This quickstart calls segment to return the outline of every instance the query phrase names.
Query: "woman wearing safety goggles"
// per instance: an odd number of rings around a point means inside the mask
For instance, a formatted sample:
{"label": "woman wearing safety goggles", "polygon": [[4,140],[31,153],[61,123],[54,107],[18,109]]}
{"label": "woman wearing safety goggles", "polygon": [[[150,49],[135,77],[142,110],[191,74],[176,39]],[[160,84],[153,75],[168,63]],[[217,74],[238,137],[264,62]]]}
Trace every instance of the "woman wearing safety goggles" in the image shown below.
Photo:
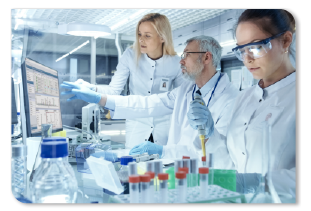
{"label": "woman wearing safety goggles", "polygon": [[[256,175],[262,172],[262,163],[264,159],[263,153],[269,154],[262,149],[263,137],[263,128],[265,120],[271,127],[271,152],[270,161],[272,171],[271,176],[275,189],[279,195],[282,194],[291,197],[296,197],[296,184],[295,180],[296,174],[296,95],[296,71],[290,61],[289,55],[289,51],[295,29],[295,22],[293,17],[288,11],[277,9],[251,9],[243,12],[239,18],[236,29],[234,30],[237,42],[237,47],[232,49],[239,60],[241,60],[252,74],[254,78],[259,80],[258,84],[242,91],[237,98],[232,111],[232,116],[227,131],[227,137],[219,135],[216,130],[206,143],[206,153],[214,153],[215,164],[215,168],[232,169],[236,169],[238,173],[244,177],[248,175]],[[253,179],[248,180],[248,184],[239,181],[246,181],[246,178],[240,180],[237,176],[237,189],[242,192],[254,190],[259,180]],[[238,183],[242,186],[238,188]]]}

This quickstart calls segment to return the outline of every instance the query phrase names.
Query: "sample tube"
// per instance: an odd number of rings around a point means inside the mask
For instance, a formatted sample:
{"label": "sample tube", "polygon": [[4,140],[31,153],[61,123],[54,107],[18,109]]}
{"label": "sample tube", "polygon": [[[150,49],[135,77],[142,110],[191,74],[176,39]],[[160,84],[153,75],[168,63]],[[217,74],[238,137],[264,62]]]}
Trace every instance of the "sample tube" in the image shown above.
{"label": "sample tube", "polygon": [[160,190],[158,188],[159,185],[158,182],[158,176],[157,178],[158,173],[162,173],[163,172],[163,168],[162,161],[154,161],[154,170],[156,183],[155,188],[156,186],[156,191]]}
{"label": "sample tube", "polygon": [[190,186],[188,187],[194,187],[198,185],[198,159],[192,158],[194,159],[190,159]]}
{"label": "sample tube", "polygon": [[205,167],[201,167],[200,169],[199,167],[200,183],[200,194],[201,198],[205,198],[207,196],[208,184],[208,178],[209,168]]}
{"label": "sample tube", "polygon": [[154,172],[154,162],[153,161],[149,161],[147,162],[146,163],[146,168],[147,172]]}
{"label": "sample tube", "polygon": [[137,175],[137,163],[135,162],[129,162],[128,164],[129,172],[129,176],[132,175]]}
{"label": "sample tube", "polygon": [[201,161],[202,159],[202,166],[205,167],[206,167],[206,156],[202,156]]}
{"label": "sample tube", "polygon": [[[189,169],[187,170],[190,171],[191,166],[190,161],[190,159],[183,159],[183,168],[185,168],[185,167]],[[191,187],[191,178],[189,173],[191,172],[189,172],[187,174],[187,186],[190,187]]]}
{"label": "sample tube", "polygon": [[214,184],[214,163],[213,154],[211,153],[208,154],[207,166],[209,169],[209,176],[211,177],[210,180],[212,182],[208,183],[211,184],[209,185]]}
{"label": "sample tube", "polygon": [[139,203],[139,187],[140,177],[137,175],[131,175],[133,176],[129,176],[129,189],[130,199],[130,203]]}
{"label": "sample tube", "polygon": [[141,203],[149,203],[150,195],[150,175],[146,174],[144,175],[140,175],[140,179],[141,193]]}
{"label": "sample tube", "polygon": [[183,156],[182,159],[190,159],[190,157],[188,156]]}
{"label": "sample tube", "polygon": [[149,203],[153,203],[155,202],[154,199],[154,191],[155,193],[154,181],[155,173],[151,171],[149,171],[144,174],[148,174],[150,177],[150,193],[149,197],[150,195]]}
{"label": "sample tube", "polygon": [[186,173],[184,172],[179,172],[179,171],[175,173],[176,183],[175,188],[176,186],[177,192],[177,201],[181,203],[186,202],[187,192],[186,194],[187,188],[187,184]]}
{"label": "sample tube", "polygon": [[159,184],[159,203],[168,203],[168,179],[169,175],[166,173],[160,173],[158,174]]}
{"label": "sample tube", "polygon": [[174,162],[175,173],[179,171],[177,170],[181,167],[183,167],[183,160],[181,159],[176,159]]}

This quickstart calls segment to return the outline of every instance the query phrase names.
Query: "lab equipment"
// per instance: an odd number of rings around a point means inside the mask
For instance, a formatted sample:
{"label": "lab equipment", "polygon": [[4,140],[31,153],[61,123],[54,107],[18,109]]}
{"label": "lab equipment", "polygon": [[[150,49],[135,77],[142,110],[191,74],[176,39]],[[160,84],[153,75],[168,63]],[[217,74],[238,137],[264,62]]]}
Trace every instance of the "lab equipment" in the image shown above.
{"label": "lab equipment", "polygon": [[26,57],[25,60],[21,65],[23,86],[24,106],[25,110],[25,114],[27,137],[36,137],[40,136],[42,124],[53,124],[53,132],[63,131],[62,118],[60,106],[59,87],[58,76],[58,72],[55,70],[37,62]]}
{"label": "lab equipment", "polygon": [[160,158],[162,156],[163,146],[149,142],[150,141],[144,141],[146,142],[137,145],[132,148],[129,153],[130,155],[133,154],[141,154],[147,152],[149,155],[154,154],[159,154]]}
{"label": "lab equipment", "polygon": [[133,175],[137,175],[137,166],[136,162],[129,162],[128,164],[129,172],[129,176]]}
{"label": "lab equipment", "polygon": [[61,93],[61,95],[70,95],[74,94],[74,96],[66,100],[68,101],[68,102],[73,100],[80,99],[86,102],[90,103],[94,103],[98,104],[101,99],[101,94],[91,90],[88,88],[82,85],[76,84],[74,82],[70,82],[64,81],[61,85],[61,87],[68,89],[71,89],[71,91],[66,91]]}
{"label": "lab equipment", "polygon": [[136,161],[137,163],[151,160],[159,159],[159,154],[153,154],[149,155],[148,153],[145,153],[141,154],[131,155]]}
{"label": "lab equipment", "polygon": [[174,162],[174,167],[175,173],[179,171],[177,170],[181,167],[183,167],[183,160],[181,159],[176,159]]}
{"label": "lab equipment", "polygon": [[203,199],[204,198],[208,197],[207,190],[208,192],[208,177],[209,169],[206,167],[201,167],[200,169],[199,167],[200,183],[200,195]]}
{"label": "lab equipment", "polygon": [[189,171],[190,175],[189,175],[190,177],[190,183],[189,187],[194,187],[198,185],[198,159],[193,158],[191,159],[190,160],[190,173]]}
{"label": "lab equipment", "polygon": [[131,175],[133,176],[129,176],[129,190],[130,188],[129,195],[130,199],[129,202],[132,203],[139,203],[139,188],[140,176],[136,175]]}
{"label": "lab equipment", "polygon": [[120,158],[120,161],[121,167],[117,173],[121,183],[124,188],[124,194],[128,194],[129,192],[129,171],[128,164],[129,162],[133,162],[133,157],[131,156],[124,156]]}
{"label": "lab equipment", "polygon": [[[191,171],[190,163],[190,159],[183,159],[183,167],[182,167],[183,169],[187,168],[187,183],[188,187],[191,187],[191,182],[190,169]],[[181,168],[179,168],[178,170],[179,172]]]}
{"label": "lab equipment", "polygon": [[[200,193],[200,189],[196,187],[188,188],[187,189],[186,201],[182,202],[185,203],[212,203],[227,202],[229,201],[235,203],[246,203],[245,196],[242,194],[225,189],[220,187],[216,185],[209,185],[207,188],[207,197],[205,198],[201,197]],[[177,189],[169,189],[168,192],[168,203],[180,203],[179,196],[179,190]],[[111,197],[111,202],[122,203],[130,203],[130,197],[127,193],[127,195],[116,195]],[[158,191],[159,192],[155,192],[154,199],[155,203],[160,203],[160,192]]]}
{"label": "lab equipment", "polygon": [[41,155],[42,159],[40,171],[35,172],[34,179],[30,189],[31,191],[31,199],[33,203],[74,203],[76,202],[78,186],[77,185],[77,181],[74,175],[71,175],[64,163],[66,162],[64,158],[68,155],[68,145],[66,142],[58,141],[53,141],[49,142],[45,142],[41,144]]}
{"label": "lab equipment", "polygon": [[158,176],[158,174],[163,172],[163,166],[162,161],[158,160],[152,162],[154,162],[154,170],[156,183],[155,188],[156,186],[156,191],[160,190],[159,189]]}
{"label": "lab equipment", "polygon": [[205,167],[207,166],[206,161],[206,156],[202,156],[201,160],[202,162],[202,166]]}
{"label": "lab equipment", "polygon": [[265,39],[257,42],[249,43],[244,45],[240,45],[232,49],[232,50],[236,56],[240,61],[244,61],[247,54],[248,55],[254,59],[260,58],[266,55],[272,48],[271,42],[270,41],[284,34],[286,32],[283,32]]}
{"label": "lab equipment", "polygon": [[183,156],[182,159],[190,159],[190,157],[188,156]]}
{"label": "lab equipment", "polygon": [[155,187],[154,183],[155,173],[152,171],[148,171],[144,174],[148,174],[150,177],[150,196],[149,194],[150,198],[149,201],[150,203],[154,203],[154,199]]}
{"label": "lab equipment", "polygon": [[149,161],[147,162],[146,163],[146,171],[149,172],[154,172],[154,162],[153,161]]}
{"label": "lab equipment", "polygon": [[214,169],[214,158],[213,153],[208,153],[207,158],[207,166],[209,169],[209,173],[210,183],[208,184],[215,184],[214,181],[215,183],[214,179],[215,171],[213,171]]}
{"label": "lab equipment", "polygon": [[159,197],[160,195],[159,199],[159,203],[168,203],[168,181],[169,175],[166,173],[160,173],[158,174],[159,184]]}
{"label": "lab equipment", "polygon": [[236,191],[237,180],[235,179],[237,178],[236,174],[236,170],[231,170],[219,169],[209,168],[209,185],[217,185],[223,188],[227,189],[231,191]]}
{"label": "lab equipment", "polygon": [[95,179],[97,185],[114,193],[117,194],[124,192],[124,188],[121,184],[120,180],[114,166],[112,162],[104,160],[102,157],[98,158],[91,156],[90,157],[86,159],[88,165]]}
{"label": "lab equipment", "polygon": [[14,130],[14,135],[16,136],[20,134],[21,132],[21,117],[20,112],[17,112],[17,119],[18,123],[15,125]]}
{"label": "lab equipment", "polygon": [[141,192],[140,193],[141,203],[150,203],[150,175],[148,174],[144,174],[146,175],[140,175],[140,188]]}
{"label": "lab equipment", "polygon": [[27,154],[27,146],[25,145],[12,145],[12,149],[11,168],[11,177],[12,175],[11,182],[12,192],[15,198],[27,197],[25,196],[26,188],[26,183],[27,171],[26,167],[27,161],[26,162]]}
{"label": "lab equipment", "polygon": [[166,170],[167,171],[165,172],[169,174],[168,185],[168,189],[175,189],[175,172],[174,167],[170,167],[170,168]]}
{"label": "lab equipment", "polygon": [[272,116],[272,113],[268,113],[263,124],[263,131],[262,152],[262,165],[261,180],[259,185],[254,195],[251,200],[252,203],[281,203],[281,201],[274,187],[271,174],[272,170],[271,159],[272,159],[271,152],[271,126],[269,120]]}
{"label": "lab equipment", "polygon": [[41,147],[42,141],[45,137],[46,138],[52,137],[53,125],[51,124],[42,124],[41,127],[41,139],[37,152],[35,160],[33,165],[32,170],[30,177],[30,182],[34,181],[33,180],[34,175],[36,170],[40,164],[41,162]]}
{"label": "lab equipment", "polygon": [[91,135],[88,133],[93,133],[96,139],[98,140],[99,138],[98,136],[101,129],[100,118],[100,109],[99,109],[97,104],[91,103],[86,106],[82,107],[82,139],[85,139],[83,140],[88,141],[92,139]]}
{"label": "lab equipment", "polygon": [[178,171],[178,172],[175,173],[176,183],[175,188],[176,186],[177,192],[177,198],[178,202],[183,203],[187,202],[186,201],[187,193],[187,183],[186,174],[187,173]]}

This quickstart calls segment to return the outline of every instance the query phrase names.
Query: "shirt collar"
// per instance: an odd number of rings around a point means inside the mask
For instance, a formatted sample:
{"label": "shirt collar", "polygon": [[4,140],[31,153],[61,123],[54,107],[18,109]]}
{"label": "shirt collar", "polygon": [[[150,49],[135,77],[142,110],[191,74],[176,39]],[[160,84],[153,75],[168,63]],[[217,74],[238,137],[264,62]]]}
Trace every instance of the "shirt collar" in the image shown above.
{"label": "shirt collar", "polygon": [[143,53],[144,58],[149,62],[149,63],[154,65],[155,63],[159,63],[163,61],[163,57],[166,55],[164,55],[160,58],[156,60],[154,60],[148,57],[149,56],[145,53]]}
{"label": "shirt collar", "polygon": [[[220,75],[220,71],[217,71],[215,75],[200,89],[201,95],[204,97],[214,88]],[[196,88],[195,92],[196,91],[199,89],[197,85],[196,87]]]}
{"label": "shirt collar", "polygon": [[295,81],[296,81],[296,72],[294,72],[280,80],[273,84],[263,89],[259,86],[259,81],[257,84],[255,90],[256,95],[257,95],[261,98],[266,99],[266,97],[270,95],[274,92],[275,92],[284,87],[290,84]]}

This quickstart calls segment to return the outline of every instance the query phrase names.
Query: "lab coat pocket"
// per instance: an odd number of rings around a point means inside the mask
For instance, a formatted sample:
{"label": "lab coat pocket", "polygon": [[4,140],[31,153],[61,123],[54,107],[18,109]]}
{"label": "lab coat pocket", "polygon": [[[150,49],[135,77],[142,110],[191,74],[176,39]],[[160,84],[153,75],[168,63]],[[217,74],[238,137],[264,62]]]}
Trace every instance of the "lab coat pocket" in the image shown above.
{"label": "lab coat pocket", "polygon": [[269,124],[272,126],[280,116],[282,113],[284,109],[284,107],[270,105],[265,109],[251,122],[250,121],[249,127],[258,128],[262,128],[263,124],[267,117],[267,116],[271,116],[270,117],[268,120],[268,124]]}

